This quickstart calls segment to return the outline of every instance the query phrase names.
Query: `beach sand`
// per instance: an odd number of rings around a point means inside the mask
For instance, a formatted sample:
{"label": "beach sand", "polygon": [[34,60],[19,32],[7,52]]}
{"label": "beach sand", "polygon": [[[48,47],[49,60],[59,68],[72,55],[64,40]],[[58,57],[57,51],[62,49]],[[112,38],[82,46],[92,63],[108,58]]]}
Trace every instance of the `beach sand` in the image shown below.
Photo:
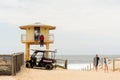
{"label": "beach sand", "polygon": [[[112,70],[112,62],[110,66],[110,71],[108,72],[104,72],[102,69],[97,72],[92,70],[93,71],[85,71],[75,70],[71,70],[59,69],[59,68],[52,70],[47,70],[35,69],[31,69],[23,67],[22,67],[20,72],[15,75],[17,76],[0,76],[0,80],[120,80],[120,70],[118,70],[114,72]],[[120,61],[119,61],[116,63],[119,68],[120,68]]]}
{"label": "beach sand", "polygon": [[95,71],[84,71],[74,70],[70,70],[56,69],[48,71],[47,70],[33,69],[22,68],[21,72],[17,73],[17,75],[15,76],[0,76],[0,80],[120,80],[120,72],[118,71],[113,72],[111,71],[107,73],[105,73],[105,72],[101,70],[97,72]]}

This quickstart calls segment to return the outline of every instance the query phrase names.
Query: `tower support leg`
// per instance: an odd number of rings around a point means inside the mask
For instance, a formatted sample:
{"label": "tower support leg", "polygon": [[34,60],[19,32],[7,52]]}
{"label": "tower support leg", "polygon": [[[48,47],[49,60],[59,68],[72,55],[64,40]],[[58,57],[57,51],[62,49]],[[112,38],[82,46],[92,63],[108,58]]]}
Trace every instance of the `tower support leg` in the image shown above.
{"label": "tower support leg", "polygon": [[26,45],[26,61],[29,61],[30,59],[30,50],[29,52],[30,48],[30,46],[27,42]]}
{"label": "tower support leg", "polygon": [[[49,43],[46,43],[46,50],[49,50]],[[46,56],[46,58],[49,58],[49,53],[47,51]]]}

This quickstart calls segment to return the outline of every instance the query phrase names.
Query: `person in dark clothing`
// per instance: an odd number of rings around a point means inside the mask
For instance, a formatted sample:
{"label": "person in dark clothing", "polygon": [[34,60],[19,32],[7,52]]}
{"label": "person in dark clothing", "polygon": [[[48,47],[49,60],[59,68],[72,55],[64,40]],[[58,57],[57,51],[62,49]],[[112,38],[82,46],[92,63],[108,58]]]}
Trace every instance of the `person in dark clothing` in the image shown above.
{"label": "person in dark clothing", "polygon": [[40,42],[40,47],[43,47],[44,45],[44,36],[42,35],[41,34],[39,38]]}
{"label": "person in dark clothing", "polygon": [[99,57],[97,53],[95,57],[94,56],[93,64],[95,68],[96,71],[98,71],[98,66],[100,58]]}

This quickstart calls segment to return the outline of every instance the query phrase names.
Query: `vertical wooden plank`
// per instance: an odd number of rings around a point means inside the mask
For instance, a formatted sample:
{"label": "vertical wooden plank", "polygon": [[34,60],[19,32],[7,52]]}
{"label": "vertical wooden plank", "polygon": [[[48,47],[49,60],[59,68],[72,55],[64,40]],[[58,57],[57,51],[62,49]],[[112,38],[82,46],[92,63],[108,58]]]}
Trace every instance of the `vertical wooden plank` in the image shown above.
{"label": "vertical wooden plank", "polygon": [[90,72],[91,70],[91,62],[90,64]]}
{"label": "vertical wooden plank", "polygon": [[16,55],[14,55],[14,72],[16,75]]}
{"label": "vertical wooden plank", "polygon": [[17,63],[18,61],[18,71],[19,73],[20,61],[20,55],[17,55],[18,57],[17,61],[18,59]]}
{"label": "vertical wooden plank", "polygon": [[24,53],[22,53],[22,65],[24,65]]}
{"label": "vertical wooden plank", "polygon": [[17,69],[16,72],[20,71],[19,70],[19,58],[17,54],[16,56],[16,60],[17,58],[16,65],[17,66],[16,69]]}
{"label": "vertical wooden plank", "polygon": [[15,56],[11,55],[12,59],[11,63],[12,65],[12,75],[14,76],[15,75],[14,70],[14,57]]}
{"label": "vertical wooden plank", "polygon": [[113,59],[113,71],[115,71],[115,59]]}
{"label": "vertical wooden plank", "polygon": [[20,55],[20,69],[22,65],[22,52]]}
{"label": "vertical wooden plank", "polygon": [[102,66],[101,66],[103,70],[103,64],[104,58],[101,59]]}
{"label": "vertical wooden plank", "polygon": [[15,54],[14,59],[14,65],[15,69],[14,67],[15,71],[15,75],[17,71],[17,63],[16,65],[17,61],[17,58]]}
{"label": "vertical wooden plank", "polygon": [[67,69],[67,60],[65,60],[65,69]]}

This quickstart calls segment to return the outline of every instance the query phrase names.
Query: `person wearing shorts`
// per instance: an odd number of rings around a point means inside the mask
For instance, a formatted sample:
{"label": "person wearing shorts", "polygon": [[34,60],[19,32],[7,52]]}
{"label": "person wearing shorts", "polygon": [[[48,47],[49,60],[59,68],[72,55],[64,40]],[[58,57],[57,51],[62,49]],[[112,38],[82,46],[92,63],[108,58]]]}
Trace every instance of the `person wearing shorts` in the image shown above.
{"label": "person wearing shorts", "polygon": [[104,63],[103,61],[104,65],[104,72],[108,72],[108,60],[105,56],[104,58]]}

